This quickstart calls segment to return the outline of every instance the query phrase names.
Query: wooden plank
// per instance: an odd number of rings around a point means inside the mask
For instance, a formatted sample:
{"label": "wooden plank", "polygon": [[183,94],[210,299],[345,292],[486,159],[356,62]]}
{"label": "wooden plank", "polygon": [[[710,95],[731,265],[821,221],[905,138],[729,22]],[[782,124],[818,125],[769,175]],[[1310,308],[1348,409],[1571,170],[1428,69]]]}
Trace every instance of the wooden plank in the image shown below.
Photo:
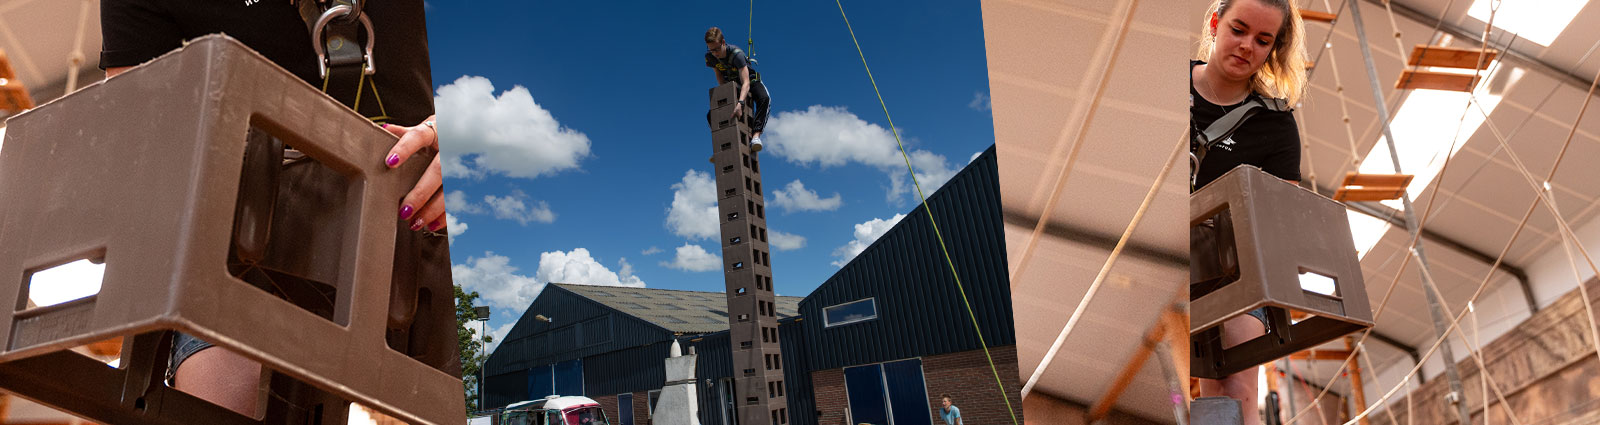
{"label": "wooden plank", "polygon": [[1289,359],[1296,360],[1326,360],[1343,362],[1349,357],[1351,352],[1347,350],[1307,350],[1291,354]]}
{"label": "wooden plank", "polygon": [[1441,46],[1416,45],[1408,60],[1408,65],[1426,67],[1442,67],[1468,69],[1486,69],[1496,57],[1498,52],[1491,50],[1486,55],[1488,59],[1480,61],[1481,50],[1476,48],[1461,48]]}
{"label": "wooden plank", "polygon": [[1403,195],[1413,176],[1402,174],[1362,174],[1354,172],[1348,172],[1345,177],[1342,186],[1336,191],[1334,199],[1338,201],[1376,201],[1397,199]]}
{"label": "wooden plank", "polygon": [[1343,182],[1343,186],[1408,186],[1414,176],[1405,174],[1364,174],[1353,172],[1348,172],[1345,177]]}
{"label": "wooden plank", "polygon": [[5,53],[3,49],[0,49],[0,79],[15,80],[17,77],[7,55]]}
{"label": "wooden plank", "polygon": [[1333,200],[1344,202],[1357,201],[1377,201],[1397,199],[1405,192],[1405,187],[1370,187],[1368,188],[1342,188],[1337,190]]}
{"label": "wooden plank", "polygon": [[0,50],[0,111],[20,112],[35,107],[31,97],[18,79],[15,72],[3,50]]}
{"label": "wooden plank", "polygon": [[1166,338],[1170,328],[1179,319],[1173,316],[1180,314],[1171,308],[1163,311],[1160,320],[1148,330],[1135,354],[1130,358],[1121,371],[1101,398],[1094,403],[1087,416],[1087,422],[1093,423],[1106,418],[1111,412],[1118,398],[1137,375],[1154,351],[1156,345]]}
{"label": "wooden plank", "polygon": [[1330,23],[1336,20],[1337,16],[1330,13],[1304,9],[1300,9],[1299,11],[1301,19],[1304,21],[1328,22]]}
{"label": "wooden plank", "polygon": [[1419,89],[1470,92],[1474,85],[1474,79],[1472,75],[1439,72],[1404,70],[1396,84],[1395,89]]}
{"label": "wooden plank", "polygon": [[[1360,408],[1365,409],[1367,405],[1363,387],[1362,372],[1359,359],[1350,362],[1349,370],[1349,374],[1351,389],[1351,395],[1356,405]],[[1356,348],[1353,335],[1344,337],[1347,351],[1354,352]],[[1370,425],[1370,421],[1366,416],[1359,420],[1359,425]]]}
{"label": "wooden plank", "polygon": [[119,336],[118,337],[89,344],[86,347],[89,352],[97,356],[112,357],[120,355],[123,343],[123,338]]}
{"label": "wooden plank", "polygon": [[[1594,423],[1600,408],[1594,398],[1592,388],[1600,388],[1600,365],[1589,339],[1588,319],[1577,290],[1573,290],[1483,347],[1481,351],[1487,368],[1506,395],[1509,407],[1523,424],[1541,423],[1558,424]],[[1406,413],[1405,403],[1389,402],[1398,418],[1414,416],[1415,423],[1452,423],[1455,414],[1443,400],[1449,389],[1445,379],[1435,379],[1410,393],[1417,411]],[[1505,411],[1493,394],[1483,394],[1479,380],[1481,371],[1473,359],[1466,359],[1456,364],[1464,384],[1465,398],[1474,417],[1481,419],[1487,406],[1490,423],[1510,423]],[[1600,282],[1592,279],[1585,284],[1593,294],[1600,290]],[[1387,415],[1370,415],[1376,424],[1389,425]]]}
{"label": "wooden plank", "polygon": [[0,111],[7,111],[18,112],[32,108],[35,106],[30,96],[24,88],[18,83],[13,80],[6,84],[0,85]]}

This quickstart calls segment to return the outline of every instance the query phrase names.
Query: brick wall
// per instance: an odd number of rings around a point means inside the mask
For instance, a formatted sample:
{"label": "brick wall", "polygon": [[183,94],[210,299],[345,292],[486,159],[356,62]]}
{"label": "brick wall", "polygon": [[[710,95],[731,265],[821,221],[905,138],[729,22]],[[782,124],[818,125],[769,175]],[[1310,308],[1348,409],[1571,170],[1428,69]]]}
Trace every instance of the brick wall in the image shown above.
{"label": "brick wall", "polygon": [[[634,425],[649,425],[651,422],[649,417],[647,392],[635,392],[633,395],[632,408],[634,419]],[[601,405],[610,421],[613,425],[617,425],[621,424],[621,417],[618,410],[618,396],[614,395],[607,396],[590,397]]]}
{"label": "brick wall", "polygon": [[844,381],[843,369],[832,369],[811,372],[815,405],[818,411],[817,420],[818,425],[839,425],[848,424],[845,412],[845,407],[848,403]]}
{"label": "brick wall", "polygon": [[[924,377],[928,392],[930,406],[940,406],[940,394],[950,394],[953,404],[961,410],[964,424],[1012,424],[1012,415],[1007,409],[1007,400],[1018,421],[1022,421],[1022,407],[1020,395],[1021,384],[1018,372],[1016,346],[989,348],[1005,391],[1003,399],[983,350],[978,350],[923,357]],[[934,424],[944,424],[935,411]]]}
{"label": "brick wall", "polygon": [[[940,395],[949,394],[956,406],[961,408],[964,424],[1012,424],[1012,415],[1007,409],[1007,399],[1019,422],[1022,418],[1020,391],[1021,386],[1015,346],[989,348],[1005,391],[1004,399],[995,383],[995,378],[983,351],[977,350],[922,357],[924,381],[928,392],[929,413],[935,424],[944,424],[934,408],[940,405]],[[842,368],[812,372],[813,390],[818,412],[818,425],[848,424],[846,412],[848,404]]]}

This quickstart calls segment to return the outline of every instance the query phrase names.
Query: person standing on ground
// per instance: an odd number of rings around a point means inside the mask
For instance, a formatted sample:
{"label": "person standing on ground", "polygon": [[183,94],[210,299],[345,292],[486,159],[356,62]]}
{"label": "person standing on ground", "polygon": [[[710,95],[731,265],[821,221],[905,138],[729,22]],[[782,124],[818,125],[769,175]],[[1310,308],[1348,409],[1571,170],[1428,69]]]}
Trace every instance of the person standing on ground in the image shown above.
{"label": "person standing on ground", "polygon": [[963,425],[960,409],[953,404],[951,398],[948,394],[941,395],[942,402],[942,406],[939,411],[942,418],[947,425]]}
{"label": "person standing on ground", "polygon": [[[752,121],[750,125],[752,133],[751,150],[758,153],[762,148],[761,136],[769,114],[770,99],[767,89],[761,79],[760,74],[752,68],[753,64],[738,47],[725,43],[724,36],[719,27],[711,27],[705,34],[704,40],[707,46],[707,52],[705,56],[706,66],[712,68],[719,85],[732,81],[741,83],[737,102],[732,113],[737,116],[746,111],[747,105]],[[748,105],[746,100],[753,101]]]}

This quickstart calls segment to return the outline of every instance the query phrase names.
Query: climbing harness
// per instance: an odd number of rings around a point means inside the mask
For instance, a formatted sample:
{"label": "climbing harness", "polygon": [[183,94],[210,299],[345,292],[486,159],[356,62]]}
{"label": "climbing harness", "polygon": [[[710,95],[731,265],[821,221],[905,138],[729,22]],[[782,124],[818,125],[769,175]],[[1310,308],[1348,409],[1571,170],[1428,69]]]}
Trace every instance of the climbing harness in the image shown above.
{"label": "climbing harness", "polygon": [[1194,186],[1200,165],[1209,150],[1230,137],[1241,127],[1246,120],[1263,110],[1281,112],[1288,112],[1290,109],[1287,100],[1250,95],[1244,104],[1223,115],[1202,131],[1191,120],[1192,134],[1190,142],[1190,159],[1191,171],[1190,176],[1191,190],[1196,188]]}
{"label": "climbing harness", "polygon": [[378,115],[367,117],[372,121],[381,123],[391,119],[387,114],[376,84],[368,81],[377,71],[372,49],[376,41],[373,24],[364,12],[364,7],[369,0],[292,0],[307,24],[317,58],[319,76],[324,79],[321,90],[365,116],[360,108],[361,100],[369,88],[378,105]]}

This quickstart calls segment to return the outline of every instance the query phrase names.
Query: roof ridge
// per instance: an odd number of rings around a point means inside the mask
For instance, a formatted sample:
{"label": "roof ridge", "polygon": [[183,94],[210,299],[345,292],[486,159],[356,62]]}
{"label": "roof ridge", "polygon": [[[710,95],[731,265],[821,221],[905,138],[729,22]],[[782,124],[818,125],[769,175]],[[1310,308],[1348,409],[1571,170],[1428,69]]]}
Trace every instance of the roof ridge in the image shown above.
{"label": "roof ridge", "polygon": [[[640,289],[654,291],[662,291],[681,292],[697,294],[708,294],[725,295],[727,292],[699,291],[679,289],[641,287],[636,287],[612,285],[589,284],[577,283],[553,282],[548,282],[553,285],[564,286],[593,287],[620,288],[625,289]],[[805,297],[787,296],[775,295],[774,296],[780,298],[791,298],[802,299]]]}

